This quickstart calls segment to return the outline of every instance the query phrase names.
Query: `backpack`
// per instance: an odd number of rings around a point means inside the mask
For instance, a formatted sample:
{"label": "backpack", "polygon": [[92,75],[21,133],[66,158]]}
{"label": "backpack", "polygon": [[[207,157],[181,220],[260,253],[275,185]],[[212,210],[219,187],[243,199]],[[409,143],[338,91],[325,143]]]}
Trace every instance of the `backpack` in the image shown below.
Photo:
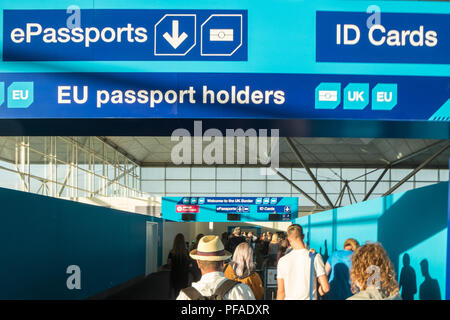
{"label": "backpack", "polygon": [[233,287],[239,283],[239,282],[227,279],[226,281],[219,286],[211,296],[203,296],[198,290],[193,287],[192,286],[181,290],[189,299],[194,300],[224,300],[223,298]]}

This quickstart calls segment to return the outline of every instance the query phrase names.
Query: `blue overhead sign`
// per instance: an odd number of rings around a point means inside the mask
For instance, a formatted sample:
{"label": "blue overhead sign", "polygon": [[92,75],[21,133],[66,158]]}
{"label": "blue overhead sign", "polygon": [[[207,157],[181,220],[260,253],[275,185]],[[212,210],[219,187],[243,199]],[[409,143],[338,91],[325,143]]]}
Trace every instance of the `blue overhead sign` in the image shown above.
{"label": "blue overhead sign", "polygon": [[450,95],[449,78],[443,77],[386,76],[290,74],[180,73],[36,73],[32,74],[0,73],[6,98],[0,105],[0,118],[47,119],[69,118],[75,119],[126,118],[197,118],[212,119],[216,118],[267,119],[332,119],[449,121],[450,117],[449,99]]}
{"label": "blue overhead sign", "polygon": [[[236,221],[235,218],[238,214],[238,220],[242,222],[263,221],[272,221],[271,215],[276,217],[276,221],[290,221],[298,217],[298,198],[292,197],[163,197],[161,210],[163,219],[175,221],[185,221],[188,219],[183,219],[183,215],[189,215],[189,221],[218,222]],[[234,218],[229,218],[230,213]]]}
{"label": "blue overhead sign", "polygon": [[86,9],[79,12],[81,20],[80,25],[67,25],[68,16],[66,10],[3,10],[3,61],[81,61],[85,60],[96,61],[169,60],[208,60],[247,61],[247,10],[102,10]]}
{"label": "blue overhead sign", "polygon": [[376,2],[332,0],[290,1],[284,0],[272,1],[230,0],[216,8],[201,1],[188,2],[175,0],[161,4],[138,0],[130,0],[120,5],[106,1],[93,1],[78,10],[67,10],[65,1],[38,2],[24,0],[2,6],[1,34],[3,60],[0,64],[0,119],[250,119],[323,120],[434,121],[450,121],[450,3],[380,1]]}

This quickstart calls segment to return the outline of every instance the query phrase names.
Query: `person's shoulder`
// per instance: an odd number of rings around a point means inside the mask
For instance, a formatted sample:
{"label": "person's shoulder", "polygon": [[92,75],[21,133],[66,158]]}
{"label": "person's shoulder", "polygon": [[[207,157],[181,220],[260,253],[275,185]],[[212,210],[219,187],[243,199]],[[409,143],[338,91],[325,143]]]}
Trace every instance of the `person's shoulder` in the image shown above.
{"label": "person's shoulder", "polygon": [[287,263],[287,261],[291,260],[294,255],[294,250],[291,250],[291,251],[287,253],[280,258],[278,262],[278,265]]}

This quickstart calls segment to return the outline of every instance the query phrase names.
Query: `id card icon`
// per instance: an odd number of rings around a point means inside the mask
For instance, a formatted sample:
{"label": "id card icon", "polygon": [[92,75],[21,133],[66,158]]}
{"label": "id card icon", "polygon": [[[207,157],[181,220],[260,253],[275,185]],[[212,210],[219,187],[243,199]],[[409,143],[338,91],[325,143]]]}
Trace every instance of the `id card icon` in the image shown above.
{"label": "id card icon", "polygon": [[315,109],[328,109],[333,110],[337,108],[341,101],[341,83],[331,83],[323,82],[318,85],[315,90]]}
{"label": "id card icon", "polygon": [[336,91],[332,91],[320,90],[319,93],[319,101],[337,101],[338,97],[338,92]]}
{"label": "id card icon", "polygon": [[233,29],[210,29],[210,41],[233,41],[234,39],[234,33]]}

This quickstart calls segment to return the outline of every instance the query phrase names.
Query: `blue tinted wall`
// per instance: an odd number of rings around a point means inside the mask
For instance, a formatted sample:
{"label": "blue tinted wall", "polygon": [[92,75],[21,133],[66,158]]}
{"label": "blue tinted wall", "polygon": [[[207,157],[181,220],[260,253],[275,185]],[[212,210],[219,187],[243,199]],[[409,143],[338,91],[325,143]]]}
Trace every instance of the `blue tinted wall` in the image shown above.
{"label": "blue tinted wall", "polygon": [[[146,226],[146,221],[155,221],[159,223],[159,239],[162,244],[162,226],[161,219],[63,200],[0,188],[0,299],[84,299],[134,278],[145,274]],[[81,289],[68,290],[66,283],[69,276],[66,272],[69,265],[78,265],[81,271]],[[159,259],[161,261],[161,247],[160,245]]]}
{"label": "blue tinted wall", "polygon": [[[404,268],[411,271],[407,275],[415,274],[417,291],[414,295],[414,299],[439,298],[445,299],[446,285],[448,202],[449,195],[448,182],[443,182],[434,185],[363,202],[350,206],[336,209],[296,219],[295,222],[303,226],[306,241],[326,258],[333,251],[337,249],[343,249],[343,244],[346,239],[351,237],[357,239],[362,245],[367,241],[380,241],[388,253],[395,267],[398,278],[409,258],[413,271],[409,268]],[[406,282],[414,284],[414,276],[408,276]]]}

